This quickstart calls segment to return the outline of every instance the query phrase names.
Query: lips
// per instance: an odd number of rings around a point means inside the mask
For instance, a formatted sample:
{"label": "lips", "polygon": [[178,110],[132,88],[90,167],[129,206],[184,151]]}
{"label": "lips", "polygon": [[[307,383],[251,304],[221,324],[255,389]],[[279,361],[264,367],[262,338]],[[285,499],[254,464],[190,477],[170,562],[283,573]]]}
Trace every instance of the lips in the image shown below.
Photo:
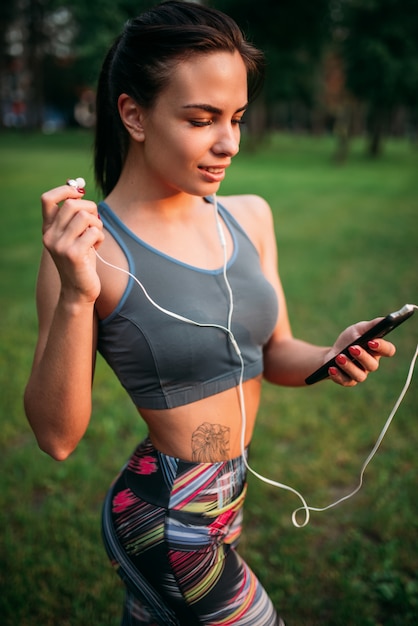
{"label": "lips", "polygon": [[199,169],[207,171],[211,173],[219,173],[223,172],[226,168],[228,166],[224,165],[226,166],[199,166]]}
{"label": "lips", "polygon": [[209,167],[205,168],[201,168],[204,169],[210,173],[217,174],[222,173],[224,170],[224,168],[216,167]]}
{"label": "lips", "polygon": [[227,166],[199,166],[199,169],[203,174],[206,179],[211,182],[218,182],[222,180],[225,176],[225,171]]}

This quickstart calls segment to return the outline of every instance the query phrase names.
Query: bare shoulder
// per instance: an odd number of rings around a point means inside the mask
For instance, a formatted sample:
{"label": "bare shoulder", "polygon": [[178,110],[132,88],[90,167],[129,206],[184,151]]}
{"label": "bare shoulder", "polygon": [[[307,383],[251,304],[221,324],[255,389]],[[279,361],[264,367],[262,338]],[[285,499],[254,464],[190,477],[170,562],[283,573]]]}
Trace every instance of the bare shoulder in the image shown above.
{"label": "bare shoulder", "polygon": [[270,219],[271,213],[270,207],[266,200],[260,196],[253,194],[247,194],[243,195],[235,195],[219,197],[219,201],[231,212],[239,222],[239,218],[253,220],[266,219]]}
{"label": "bare shoulder", "polygon": [[246,232],[260,252],[263,248],[263,244],[267,232],[273,228],[273,222],[271,209],[267,201],[260,196],[251,194],[239,195],[219,197],[219,202],[224,205]]}

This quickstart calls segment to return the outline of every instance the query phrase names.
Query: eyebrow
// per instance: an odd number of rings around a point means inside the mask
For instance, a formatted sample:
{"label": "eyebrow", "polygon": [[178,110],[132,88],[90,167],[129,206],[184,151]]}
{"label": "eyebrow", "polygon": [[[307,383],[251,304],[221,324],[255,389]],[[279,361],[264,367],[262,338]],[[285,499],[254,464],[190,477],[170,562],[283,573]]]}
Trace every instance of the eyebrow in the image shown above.
{"label": "eyebrow", "polygon": [[[201,104],[195,103],[197,104],[192,104],[184,105],[183,109],[184,108],[187,109],[192,108],[204,110],[204,111],[215,114],[220,115],[222,114],[222,109],[213,106],[208,104]],[[235,114],[244,111],[248,108],[248,103],[245,104],[245,105],[239,108],[235,111]]]}

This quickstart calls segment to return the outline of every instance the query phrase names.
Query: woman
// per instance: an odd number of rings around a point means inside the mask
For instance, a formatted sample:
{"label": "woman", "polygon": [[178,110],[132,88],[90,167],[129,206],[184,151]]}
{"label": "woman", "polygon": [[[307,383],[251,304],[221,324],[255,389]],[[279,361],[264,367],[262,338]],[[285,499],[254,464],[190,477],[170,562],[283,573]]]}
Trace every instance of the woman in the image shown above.
{"label": "woman", "polygon": [[[96,179],[106,199],[98,206],[82,198],[85,190],[65,184],[42,195],[44,246],[38,284],[39,338],[25,396],[26,412],[42,450],[61,461],[74,450],[87,428],[91,412],[91,394],[96,348],[103,354],[130,395],[149,431],[111,487],[104,507],[103,531],[106,547],[127,587],[123,624],[239,625],[270,626],[282,623],[263,588],[234,548],[239,535],[245,490],[246,460],[260,398],[261,378],[283,385],[304,385],[304,378],[373,323],[360,323],[343,332],[332,348],[314,346],[292,337],[278,270],[272,217],[266,202],[257,196],[224,197],[219,203],[215,195],[239,147],[241,118],[262,81],[263,59],[228,16],[197,4],[168,1],[128,23],[106,57],[98,86],[95,157]],[[380,339],[370,345],[370,353],[354,346],[357,365],[340,355],[338,368],[329,369],[329,378],[340,385],[353,386],[377,368],[380,357],[394,354],[394,345]]]}

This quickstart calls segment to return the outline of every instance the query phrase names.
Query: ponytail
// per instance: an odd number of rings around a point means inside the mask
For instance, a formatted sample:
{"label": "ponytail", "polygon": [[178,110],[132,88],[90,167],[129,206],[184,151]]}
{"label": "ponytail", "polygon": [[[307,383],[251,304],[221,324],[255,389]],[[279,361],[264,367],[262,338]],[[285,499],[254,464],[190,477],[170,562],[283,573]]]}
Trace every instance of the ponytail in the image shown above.
{"label": "ponytail", "polygon": [[127,148],[127,137],[117,109],[117,102],[112,101],[110,81],[111,68],[115,53],[121,37],[119,36],[114,42],[105,59],[98,80],[96,99],[96,122],[94,152],[94,167],[96,184],[105,196],[109,194],[118,181],[126,154]]}

